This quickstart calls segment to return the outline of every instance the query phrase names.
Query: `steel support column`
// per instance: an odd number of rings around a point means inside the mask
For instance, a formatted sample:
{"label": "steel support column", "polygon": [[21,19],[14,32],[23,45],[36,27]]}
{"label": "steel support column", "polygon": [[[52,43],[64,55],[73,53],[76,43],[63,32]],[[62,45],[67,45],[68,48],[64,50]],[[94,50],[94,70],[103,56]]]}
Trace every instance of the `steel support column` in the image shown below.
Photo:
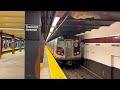
{"label": "steel support column", "polygon": [[0,32],[0,57],[1,59],[2,51],[2,32]]}
{"label": "steel support column", "polygon": [[[41,39],[42,41],[41,36],[42,36],[41,33],[41,12],[39,11],[26,11],[25,14],[25,21],[26,27],[25,31],[26,29],[25,34],[25,79],[40,79],[40,67],[41,51],[42,53],[41,46],[42,46]],[[34,28],[37,27],[37,29]]]}
{"label": "steel support column", "polygon": [[20,45],[19,50],[21,53],[22,49],[22,39],[20,37]]}
{"label": "steel support column", "polygon": [[12,54],[15,54],[15,43],[14,34],[12,37]]}

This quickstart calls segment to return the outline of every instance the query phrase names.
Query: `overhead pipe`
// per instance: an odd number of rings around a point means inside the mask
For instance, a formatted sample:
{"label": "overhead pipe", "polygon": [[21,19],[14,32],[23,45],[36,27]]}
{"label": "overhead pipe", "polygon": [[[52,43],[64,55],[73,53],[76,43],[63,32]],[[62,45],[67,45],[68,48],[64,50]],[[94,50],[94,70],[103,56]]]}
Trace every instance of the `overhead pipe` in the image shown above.
{"label": "overhead pipe", "polygon": [[70,19],[67,21],[87,21],[85,20],[92,21],[120,21],[119,19],[95,19],[91,18],[87,18],[85,19],[78,19],[72,20],[74,19]]}

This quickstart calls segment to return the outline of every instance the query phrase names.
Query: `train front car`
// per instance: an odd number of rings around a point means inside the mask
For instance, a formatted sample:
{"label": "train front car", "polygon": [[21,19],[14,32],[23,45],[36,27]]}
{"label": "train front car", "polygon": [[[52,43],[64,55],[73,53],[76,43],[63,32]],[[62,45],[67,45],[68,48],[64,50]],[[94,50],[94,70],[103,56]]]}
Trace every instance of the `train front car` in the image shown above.
{"label": "train front car", "polygon": [[2,45],[2,53],[8,52],[12,50],[11,44],[12,40],[10,37],[8,37],[2,36],[2,42],[3,40]]}
{"label": "train front car", "polygon": [[66,64],[71,65],[75,65],[79,64],[81,57],[81,56],[80,41],[78,37],[71,37],[73,38],[61,39],[63,38],[58,38],[57,42],[56,55],[55,57],[58,63],[63,64],[63,63]]}

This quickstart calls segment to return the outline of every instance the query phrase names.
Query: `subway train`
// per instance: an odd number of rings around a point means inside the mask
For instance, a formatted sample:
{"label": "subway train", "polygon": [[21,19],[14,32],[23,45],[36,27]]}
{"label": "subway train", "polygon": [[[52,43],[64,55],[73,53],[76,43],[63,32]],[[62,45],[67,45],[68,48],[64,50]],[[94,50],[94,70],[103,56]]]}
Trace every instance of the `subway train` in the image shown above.
{"label": "subway train", "polygon": [[[12,48],[12,38],[8,37],[4,37],[3,35],[2,39],[3,43],[2,41],[2,50],[11,50]],[[22,49],[24,46],[24,41],[20,41],[19,39],[15,39],[15,48],[19,48],[22,43]]]}
{"label": "subway train", "polygon": [[8,49],[12,48],[11,47],[12,39],[11,38],[3,37],[2,36],[3,43],[3,47],[2,45],[3,50]]}
{"label": "subway train", "polygon": [[75,36],[74,36],[67,38],[59,37],[51,41],[46,43],[46,44],[51,52],[52,54],[55,58],[58,63],[63,64],[75,65],[79,64],[79,63],[81,59],[81,52],[80,41],[79,37]]}

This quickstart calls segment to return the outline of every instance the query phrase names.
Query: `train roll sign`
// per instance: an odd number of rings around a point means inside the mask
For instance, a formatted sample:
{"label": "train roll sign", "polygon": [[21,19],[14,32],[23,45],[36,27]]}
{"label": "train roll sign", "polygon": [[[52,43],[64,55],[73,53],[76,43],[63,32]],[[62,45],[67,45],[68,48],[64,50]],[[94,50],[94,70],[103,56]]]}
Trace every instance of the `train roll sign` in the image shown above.
{"label": "train roll sign", "polygon": [[29,31],[34,31],[32,32],[37,31],[38,31],[39,25],[26,25],[26,29],[24,30]]}

